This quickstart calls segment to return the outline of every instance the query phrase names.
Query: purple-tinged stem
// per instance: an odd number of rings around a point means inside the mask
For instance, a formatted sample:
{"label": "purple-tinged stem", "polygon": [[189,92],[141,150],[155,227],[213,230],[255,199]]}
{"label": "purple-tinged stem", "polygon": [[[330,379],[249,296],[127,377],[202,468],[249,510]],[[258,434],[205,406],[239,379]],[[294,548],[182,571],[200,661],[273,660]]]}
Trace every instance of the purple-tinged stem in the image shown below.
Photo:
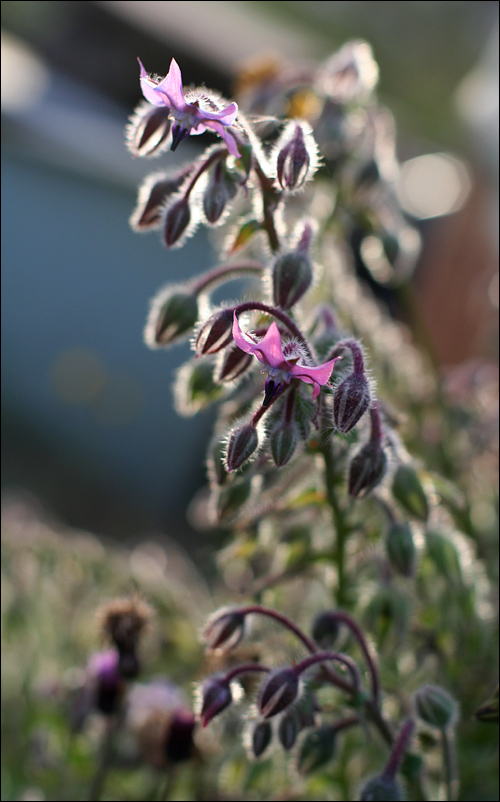
{"label": "purple-tinged stem", "polygon": [[319,652],[301,661],[294,666],[294,671],[299,675],[312,666],[325,661],[329,661],[338,662],[346,666],[353,680],[354,689],[358,692],[361,687],[361,679],[359,671],[355,662],[349,657],[341,653],[340,652]]}
{"label": "purple-tinged stem", "polygon": [[194,294],[198,294],[204,290],[212,284],[216,284],[223,279],[232,278],[237,278],[241,274],[254,273],[261,274],[265,268],[259,261],[248,259],[244,259],[219,266],[201,276],[192,286],[192,290]]}
{"label": "purple-tinged stem", "polygon": [[383,772],[383,776],[390,779],[394,779],[399,768],[405,753],[414,728],[414,722],[412,719],[408,719],[403,726],[393,746],[391,754]]}
{"label": "purple-tinged stem", "polygon": [[345,624],[351,631],[358,642],[361,648],[371,675],[372,695],[374,701],[378,706],[380,699],[380,688],[378,670],[373,657],[370,652],[367,642],[360,627],[354,619],[346,612],[342,610],[335,610],[331,612],[331,619]]}
{"label": "purple-tinged stem", "polygon": [[381,443],[383,435],[383,430],[381,418],[378,403],[376,402],[372,404],[369,411],[371,422],[371,428],[370,441],[374,443]]}
{"label": "purple-tinged stem", "polygon": [[365,376],[364,361],[362,349],[357,341],[353,339],[345,339],[337,343],[331,352],[326,361],[330,360],[341,354],[345,348],[349,348],[351,352],[353,361],[353,369],[355,374],[360,377]]}
{"label": "purple-tinged stem", "polygon": [[236,666],[227,672],[224,676],[224,681],[230,682],[237,676],[244,673],[248,673],[259,672],[268,673],[270,670],[270,668],[259,664],[244,664]]}

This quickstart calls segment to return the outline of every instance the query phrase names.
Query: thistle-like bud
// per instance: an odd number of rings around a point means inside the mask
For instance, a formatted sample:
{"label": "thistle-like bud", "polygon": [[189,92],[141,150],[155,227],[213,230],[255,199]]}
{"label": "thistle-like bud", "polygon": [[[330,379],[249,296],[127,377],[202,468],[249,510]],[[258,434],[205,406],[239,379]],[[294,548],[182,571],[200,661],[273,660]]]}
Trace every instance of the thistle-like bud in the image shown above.
{"label": "thistle-like bud", "polygon": [[401,464],[398,468],[395,474],[392,487],[393,495],[410,514],[424,521],[427,520],[429,511],[427,498],[415,469],[410,464]]}
{"label": "thistle-like bud", "polygon": [[191,212],[188,198],[182,197],[176,201],[167,209],[164,222],[164,242],[167,247],[181,244],[181,240],[191,221]]}
{"label": "thistle-like bud", "polygon": [[217,715],[229,706],[232,702],[232,695],[229,682],[223,677],[212,677],[205,681],[202,687],[201,709],[200,716],[202,723],[203,728]]}
{"label": "thistle-like bud", "polygon": [[445,690],[437,686],[429,685],[425,685],[415,692],[413,699],[416,711],[419,717],[428,724],[438,729],[443,730],[457,722],[458,716],[458,705],[454,698]]}
{"label": "thistle-like bud", "polygon": [[219,370],[217,374],[217,381],[225,383],[231,382],[242,375],[249,369],[253,362],[253,356],[246,353],[234,344],[228,347],[224,353],[222,362]]}
{"label": "thistle-like bud", "polygon": [[168,345],[180,340],[192,330],[198,319],[198,297],[187,289],[172,287],[162,291],[153,299],[144,334],[146,344],[151,348],[155,348]]}
{"label": "thistle-like bud", "polygon": [[204,630],[203,637],[208,649],[212,650],[221,649],[228,650],[235,647],[241,640],[244,636],[245,616],[238,610],[230,610],[220,611],[211,618]]}
{"label": "thistle-like bud", "polygon": [[92,689],[95,708],[105,715],[112,715],[117,711],[125,686],[123,676],[119,669],[120,654],[116,649],[110,649],[106,651],[93,654],[88,667],[90,688]]}
{"label": "thistle-like bud", "polygon": [[269,721],[260,721],[255,727],[252,734],[252,752],[256,758],[260,757],[268,747],[272,739],[272,727]]}
{"label": "thistle-like bud", "polygon": [[408,524],[395,522],[391,525],[388,532],[386,540],[386,549],[388,558],[392,566],[402,575],[408,577],[413,576],[415,570],[416,552],[412,531]]}
{"label": "thistle-like bud", "polygon": [[144,231],[160,227],[163,209],[168,201],[180,188],[195,166],[191,164],[174,173],[156,173],[147,177],[139,188],[136,207],[130,219],[130,226],[137,231]]}
{"label": "thistle-like bud", "polygon": [[266,719],[276,715],[286,709],[297,698],[299,687],[299,678],[296,672],[292,668],[288,668],[275,671],[268,676],[262,685],[259,696],[258,703],[259,712]]}
{"label": "thistle-like bud", "polygon": [[234,430],[229,437],[226,454],[226,465],[229,472],[236,470],[242,466],[251,456],[257,448],[259,444],[259,440],[256,428],[249,423]]}
{"label": "thistle-like bud", "polygon": [[313,621],[311,630],[312,636],[315,641],[322,649],[327,650],[333,647],[338,638],[341,626],[339,621],[328,611],[317,614]]}
{"label": "thistle-like bud", "polygon": [[236,195],[238,188],[238,183],[237,178],[227,171],[223,160],[219,160],[216,164],[211,172],[210,178],[203,195],[203,210],[208,223],[214,225],[220,220],[224,212],[229,201]]}
{"label": "thistle-like bud", "polygon": [[309,288],[313,277],[312,264],[308,253],[312,234],[312,227],[307,223],[296,248],[286,253],[279,254],[275,260],[272,269],[273,298],[274,304],[284,309],[288,309],[295,305]]}
{"label": "thistle-like bud", "polygon": [[287,126],[277,145],[277,175],[279,183],[284,190],[293,191],[300,189],[313,172],[317,161],[317,148],[309,125],[304,122],[291,121]]}
{"label": "thistle-like bud", "polygon": [[214,354],[226,347],[232,340],[233,308],[219,310],[215,312],[202,324],[197,333],[195,341],[195,349],[198,354]]}
{"label": "thistle-like bud", "polygon": [[404,793],[400,786],[393,777],[382,774],[367,781],[363,786],[360,792],[360,797],[361,802],[399,802],[405,799]]}
{"label": "thistle-like bud", "polygon": [[195,717],[191,710],[184,708],[177,708],[173,713],[168,725],[164,743],[164,753],[168,762],[178,763],[189,759],[193,753],[193,734],[196,724]]}
{"label": "thistle-like bud", "polygon": [[140,669],[137,653],[137,649],[140,638],[145,629],[149,626],[153,613],[149,605],[136,595],[130,598],[117,598],[106,604],[98,610],[97,615],[104,635],[111,640],[118,650],[118,670],[122,677],[129,679],[135,678],[138,674]]}
{"label": "thistle-like bud", "polygon": [[126,129],[126,138],[127,146],[135,157],[155,156],[168,147],[171,128],[171,120],[169,119],[170,109],[165,106],[161,107],[155,106],[147,102],[141,102],[135,110]]}
{"label": "thistle-like bud", "polygon": [[384,477],[387,466],[387,460],[385,452],[380,442],[374,441],[370,441],[353,457],[349,467],[349,476],[348,485],[349,493],[353,498],[366,496],[372,490],[381,482]]}
{"label": "thistle-like bud", "polygon": [[331,725],[325,724],[309,732],[302,743],[298,759],[298,769],[301,774],[310,774],[318,770],[334,759],[336,749],[335,728]]}
{"label": "thistle-like bud", "polygon": [[278,728],[278,737],[284,749],[288,751],[293,748],[300,730],[300,721],[294,709],[289,711],[285,711],[280,720]]}
{"label": "thistle-like bud", "polygon": [[282,422],[271,432],[270,439],[271,451],[273,459],[277,467],[282,467],[289,462],[293,455],[297,446],[299,439],[299,434],[298,427],[293,423]]}

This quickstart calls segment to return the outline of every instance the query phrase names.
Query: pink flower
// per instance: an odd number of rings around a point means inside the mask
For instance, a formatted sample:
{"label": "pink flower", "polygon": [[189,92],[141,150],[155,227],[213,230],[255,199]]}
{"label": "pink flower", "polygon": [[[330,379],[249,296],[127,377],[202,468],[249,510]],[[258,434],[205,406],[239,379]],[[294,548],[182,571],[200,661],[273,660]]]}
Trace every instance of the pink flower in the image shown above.
{"label": "pink flower", "polygon": [[277,393],[281,391],[282,386],[289,383],[294,377],[313,386],[313,400],[319,395],[321,385],[325,385],[328,381],[339,356],[321,365],[314,367],[299,362],[302,356],[300,345],[293,341],[282,344],[278,326],[273,322],[263,338],[257,342],[246,338],[250,335],[244,335],[239,325],[236,313],[234,313],[232,334],[236,345],[245,352],[254,356],[265,366],[268,376],[265,387],[265,396],[263,404],[265,407]]}
{"label": "pink flower", "polygon": [[172,129],[172,144],[171,149],[175,150],[178,145],[191,134],[197,135],[202,133],[208,128],[212,129],[224,139],[230,154],[240,158],[238,147],[235,138],[229,129],[234,124],[238,111],[238,105],[234,102],[223,108],[217,98],[209,96],[200,90],[191,91],[184,95],[181,72],[176,60],[172,59],[169,72],[165,78],[160,81],[156,80],[147,73],[139,59],[141,71],[140,80],[143,94],[146,99],[155,106],[167,106],[170,110],[170,116],[174,123]]}

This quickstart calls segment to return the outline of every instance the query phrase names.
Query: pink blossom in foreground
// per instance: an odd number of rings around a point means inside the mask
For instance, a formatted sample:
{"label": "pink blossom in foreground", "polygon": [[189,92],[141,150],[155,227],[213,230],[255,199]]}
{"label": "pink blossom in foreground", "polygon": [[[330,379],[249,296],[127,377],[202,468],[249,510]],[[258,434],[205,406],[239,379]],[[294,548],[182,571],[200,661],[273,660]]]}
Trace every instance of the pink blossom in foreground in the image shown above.
{"label": "pink blossom in foreground", "polygon": [[265,335],[260,341],[250,340],[248,335],[244,335],[239,325],[236,313],[234,313],[233,322],[233,337],[236,344],[241,350],[256,357],[266,368],[268,376],[265,387],[265,396],[263,404],[265,407],[275,395],[280,392],[283,385],[288,383],[294,378],[313,385],[313,400],[319,395],[320,387],[328,382],[335,364],[339,360],[339,356],[319,366],[313,367],[299,362],[302,355],[300,345],[293,341],[282,344],[279,330],[275,322],[272,323]]}
{"label": "pink blossom in foreground", "polygon": [[230,153],[235,156],[240,156],[236,141],[229,128],[234,124],[238,111],[238,106],[234,101],[224,108],[220,108],[217,98],[209,96],[200,90],[191,91],[184,95],[181,72],[176,60],[172,59],[167,76],[160,81],[156,80],[147,73],[140,60],[138,59],[141,71],[140,77],[141,87],[144,97],[155,106],[167,106],[170,110],[170,116],[174,123],[172,127],[172,144],[171,149],[175,150],[178,145],[191,134],[197,135],[202,133],[209,127],[224,139]]}

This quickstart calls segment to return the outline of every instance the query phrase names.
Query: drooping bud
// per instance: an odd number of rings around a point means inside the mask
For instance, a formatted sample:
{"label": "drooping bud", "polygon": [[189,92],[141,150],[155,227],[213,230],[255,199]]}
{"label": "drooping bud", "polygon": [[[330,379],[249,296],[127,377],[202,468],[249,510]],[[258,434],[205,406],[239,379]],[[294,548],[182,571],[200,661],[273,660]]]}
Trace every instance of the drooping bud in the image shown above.
{"label": "drooping bud", "polygon": [[288,751],[293,748],[300,730],[300,722],[294,710],[284,712],[280,720],[278,728],[278,737],[284,749]]}
{"label": "drooping bud", "polygon": [[92,689],[95,708],[105,715],[112,715],[117,711],[125,686],[124,680],[119,668],[119,652],[113,648],[104,652],[93,654],[88,667],[90,685]]}
{"label": "drooping bud", "polygon": [[301,188],[314,171],[317,161],[317,149],[310,126],[304,122],[290,121],[277,144],[276,150],[277,154],[276,168],[279,183],[284,190],[295,191]]}
{"label": "drooping bud", "polygon": [[458,716],[458,705],[454,698],[445,690],[437,686],[429,685],[424,685],[415,693],[413,699],[416,711],[419,717],[428,724],[434,727],[443,730],[457,722]]}
{"label": "drooping bud", "polygon": [[222,363],[217,374],[217,381],[226,383],[234,380],[247,371],[253,363],[253,359],[252,355],[246,353],[234,344],[228,347],[224,353]]}
{"label": "drooping bud", "polygon": [[217,485],[222,486],[227,478],[227,473],[224,462],[225,446],[217,436],[210,445],[207,457],[208,468],[208,472],[211,483]]}
{"label": "drooping bud", "polygon": [[180,340],[192,330],[198,320],[198,297],[187,289],[171,287],[161,291],[152,302],[145,329],[144,336],[146,344],[151,348],[156,348],[168,345]]}
{"label": "drooping bud", "polygon": [[270,435],[270,442],[272,457],[277,467],[282,467],[289,462],[293,455],[297,446],[299,439],[298,427],[293,423],[280,422]]}
{"label": "drooping bud", "polygon": [[273,300],[275,304],[284,309],[288,309],[295,305],[309,288],[313,277],[312,264],[308,253],[312,234],[312,228],[310,224],[306,224],[302,236],[294,249],[286,253],[282,253],[277,256],[272,267]]}
{"label": "drooping bud", "polygon": [[139,188],[136,207],[130,219],[130,226],[137,231],[144,231],[160,227],[163,209],[168,201],[180,188],[195,166],[191,164],[174,173],[156,173],[147,177]]}
{"label": "drooping bud", "polygon": [[260,721],[255,727],[252,734],[252,749],[253,753],[256,758],[260,757],[268,747],[272,738],[272,727],[269,721]]}
{"label": "drooping bud", "polygon": [[267,677],[261,688],[258,701],[258,706],[260,714],[266,719],[276,715],[286,709],[297,698],[299,687],[299,678],[296,672],[291,668],[276,670]]}
{"label": "drooping bud", "polygon": [[195,343],[195,349],[198,354],[214,354],[226,347],[232,340],[233,311],[232,307],[214,312],[202,325],[197,332]]}
{"label": "drooping bud", "polygon": [[360,797],[361,802],[399,802],[405,799],[404,793],[400,786],[393,777],[382,774],[367,781],[363,786],[360,793]]}
{"label": "drooping bud", "polygon": [[211,172],[210,177],[203,196],[203,210],[208,223],[213,225],[220,221],[228,203],[236,195],[238,188],[238,181],[236,177],[227,171],[223,160],[219,160],[216,164]]}
{"label": "drooping bud", "polygon": [[370,404],[371,397],[369,384],[364,374],[360,375],[353,372],[340,382],[335,391],[334,398],[334,422],[337,430],[345,434],[353,429],[368,409]]}
{"label": "drooping bud", "polygon": [[365,614],[368,627],[376,638],[380,650],[391,633],[398,644],[406,636],[410,615],[410,603],[406,595],[396,587],[392,585],[387,585],[379,588],[366,608]]}
{"label": "drooping bud", "polygon": [[149,605],[137,595],[129,598],[117,598],[105,604],[98,610],[97,614],[103,634],[116,646],[119,655],[118,670],[123,678],[132,679],[138,675],[140,666],[137,654],[137,649],[141,635],[148,628],[153,612]]}
{"label": "drooping bud", "polygon": [[167,247],[181,244],[181,239],[186,231],[191,221],[191,212],[188,198],[182,197],[172,204],[168,209],[165,216],[164,227],[164,242]]}
{"label": "drooping bud", "polygon": [[170,111],[169,107],[158,107],[146,102],[141,102],[137,107],[126,128],[126,138],[127,146],[134,156],[141,157],[148,157],[157,155],[168,146],[171,127],[171,122],[169,118]]}
{"label": "drooping bud", "polygon": [[427,520],[429,511],[427,498],[417,473],[411,465],[407,464],[401,464],[398,468],[395,474],[392,487],[393,495],[410,514],[424,521]]}
{"label": "drooping bud", "polygon": [[370,441],[353,457],[349,467],[349,476],[348,485],[349,493],[353,498],[364,497],[380,483],[384,477],[387,466],[387,460],[385,452],[380,442]]}
{"label": "drooping bud", "polygon": [[433,563],[438,572],[443,576],[451,583],[459,583],[462,579],[462,569],[459,554],[455,544],[450,536],[434,530],[430,530],[425,533],[426,551],[428,556]]}
{"label": "drooping bud", "polygon": [[313,639],[322,649],[327,650],[333,647],[338,638],[341,626],[339,622],[331,612],[325,611],[317,615],[313,621],[311,630]]}
{"label": "drooping bud", "polygon": [[335,727],[332,725],[325,724],[309,732],[302,743],[298,759],[298,769],[301,774],[310,774],[318,770],[334,759],[336,750]]}
{"label": "drooping bud", "polygon": [[226,465],[229,472],[236,470],[242,466],[251,456],[257,448],[259,444],[259,440],[256,428],[249,423],[234,430],[229,437],[226,454]]}
{"label": "drooping bud", "polygon": [[203,639],[207,645],[208,649],[213,650],[220,649],[229,650],[233,648],[240,642],[244,635],[245,616],[238,609],[234,610],[220,611],[214,615],[208,623],[203,633]]}
{"label": "drooping bud", "polygon": [[164,753],[167,761],[175,763],[182,762],[189,759],[192,755],[194,746],[193,739],[193,733],[196,725],[196,721],[192,711],[186,708],[177,708],[174,712],[170,720],[168,725],[164,743]]}
{"label": "drooping bud", "polygon": [[209,361],[203,358],[192,360],[184,364],[178,372],[174,386],[174,393],[175,407],[178,413],[183,416],[192,416],[220,398],[223,392],[221,385],[215,383],[213,375],[213,364]]}
{"label": "drooping bud", "polygon": [[203,728],[217,715],[229,706],[232,702],[232,695],[229,682],[223,677],[212,677],[205,681],[202,687],[202,693],[200,717],[202,722]]}
{"label": "drooping bud", "polygon": [[408,524],[395,522],[390,526],[386,540],[386,549],[388,558],[392,566],[402,575],[408,577],[413,576],[415,571],[416,551],[411,528]]}

